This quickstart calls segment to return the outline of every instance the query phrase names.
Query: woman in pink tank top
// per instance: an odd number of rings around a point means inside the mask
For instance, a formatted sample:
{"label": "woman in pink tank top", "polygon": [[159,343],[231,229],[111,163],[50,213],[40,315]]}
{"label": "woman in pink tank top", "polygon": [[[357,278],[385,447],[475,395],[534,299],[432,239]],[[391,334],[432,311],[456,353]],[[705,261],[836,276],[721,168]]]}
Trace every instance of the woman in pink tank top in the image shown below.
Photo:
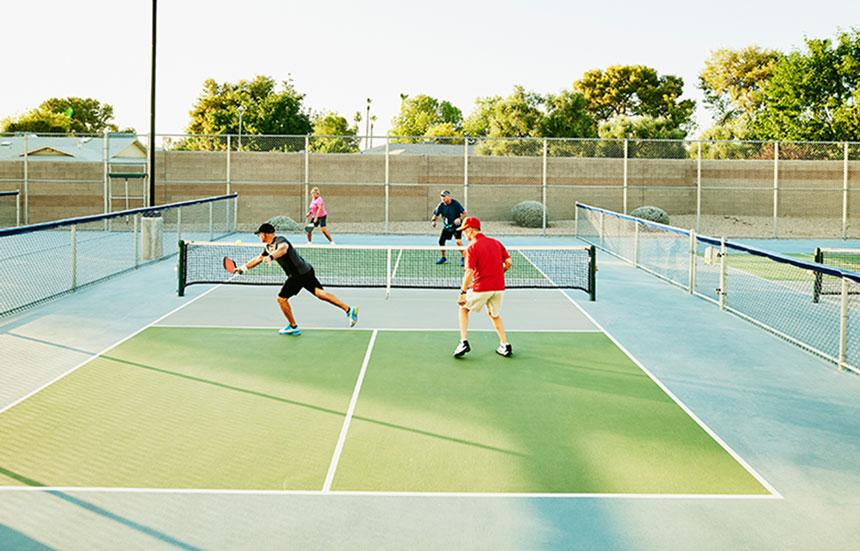
{"label": "woman in pink tank top", "polygon": [[306,217],[309,221],[307,236],[308,243],[312,243],[312,232],[314,227],[318,227],[328,240],[330,244],[334,245],[333,239],[327,228],[327,213],[324,201],[320,194],[318,186],[311,189],[311,194],[313,198],[310,204]]}

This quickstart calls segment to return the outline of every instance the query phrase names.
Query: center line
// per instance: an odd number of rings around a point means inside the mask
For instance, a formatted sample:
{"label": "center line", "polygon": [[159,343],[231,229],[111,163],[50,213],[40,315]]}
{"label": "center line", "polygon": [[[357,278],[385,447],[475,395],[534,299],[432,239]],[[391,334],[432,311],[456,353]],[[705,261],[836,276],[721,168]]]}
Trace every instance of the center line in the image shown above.
{"label": "center line", "polygon": [[378,332],[375,328],[372,333],[355,387],[333,456],[327,474],[322,491],[329,492],[331,488],[337,467],[345,442],[350,423],[355,409],[363,381],[375,342]]}

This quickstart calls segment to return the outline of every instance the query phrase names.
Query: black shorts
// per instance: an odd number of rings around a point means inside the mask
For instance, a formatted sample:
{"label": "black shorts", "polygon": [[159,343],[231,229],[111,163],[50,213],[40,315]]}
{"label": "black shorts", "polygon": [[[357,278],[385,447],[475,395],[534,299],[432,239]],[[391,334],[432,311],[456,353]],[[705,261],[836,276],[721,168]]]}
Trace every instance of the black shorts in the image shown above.
{"label": "black shorts", "polygon": [[304,274],[290,277],[286,280],[281,289],[278,296],[282,298],[289,298],[298,294],[302,288],[306,289],[310,293],[314,294],[316,289],[323,289],[322,285],[316,277],[314,269]]}
{"label": "black shorts", "polygon": [[442,245],[447,241],[451,239],[461,240],[462,236],[462,232],[451,228],[451,230],[443,228],[439,240],[439,244]]}
{"label": "black shorts", "polygon": [[318,218],[314,223],[314,227],[326,227],[326,221],[327,215]]}

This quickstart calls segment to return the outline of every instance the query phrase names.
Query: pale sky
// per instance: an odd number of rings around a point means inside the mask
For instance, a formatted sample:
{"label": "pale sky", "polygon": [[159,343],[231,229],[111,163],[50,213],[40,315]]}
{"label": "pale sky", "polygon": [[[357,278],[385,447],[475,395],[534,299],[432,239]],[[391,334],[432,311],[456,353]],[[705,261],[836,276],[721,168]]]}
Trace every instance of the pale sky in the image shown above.
{"label": "pale sky", "polygon": [[[697,100],[700,127],[711,124],[697,88],[697,76],[711,51],[721,48],[738,48],[751,44],[785,51],[802,46],[804,37],[832,37],[841,29],[860,24],[860,13],[855,2],[830,0],[757,2],[753,0],[620,2],[612,0],[582,2],[550,0],[512,1],[377,1],[160,0],[158,10],[157,133],[183,133],[189,122],[189,112],[207,78],[231,82],[261,74],[283,81],[291,75],[298,90],[306,95],[304,104],[315,111],[337,111],[348,118],[365,108],[367,97],[372,98],[372,113],[378,116],[374,134],[384,135],[400,106],[400,94],[426,94],[451,101],[468,116],[478,96],[508,95],[516,83],[543,94],[568,88],[587,70],[615,64],[643,64],[684,79],[686,96]],[[114,106],[117,125],[149,132],[150,0],[43,0],[39,2],[4,2],[2,9],[2,84],[0,88],[0,118],[22,114],[50,97],[87,96]]]}

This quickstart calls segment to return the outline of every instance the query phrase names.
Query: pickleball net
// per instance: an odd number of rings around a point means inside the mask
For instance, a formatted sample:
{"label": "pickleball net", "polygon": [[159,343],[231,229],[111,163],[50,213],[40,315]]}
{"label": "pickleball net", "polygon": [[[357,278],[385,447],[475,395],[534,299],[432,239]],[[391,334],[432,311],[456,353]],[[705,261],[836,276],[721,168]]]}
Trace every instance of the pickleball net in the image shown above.
{"label": "pickleball net", "polygon": [[[382,288],[456,289],[462,284],[463,268],[460,264],[462,248],[452,247],[445,249],[446,263],[436,264],[441,256],[440,247],[408,246],[385,246],[294,245],[298,253],[313,266],[317,277],[325,287]],[[596,254],[593,246],[520,246],[507,248],[513,262],[511,269],[504,275],[507,289],[574,289],[586,292],[595,301]],[[241,265],[259,255],[264,247],[259,243],[236,243],[184,241],[180,244],[179,273],[179,293],[183,296],[185,287],[196,284],[282,285],[287,276],[276,262],[262,264],[242,275],[229,274],[223,267],[223,257],[229,257]]]}

